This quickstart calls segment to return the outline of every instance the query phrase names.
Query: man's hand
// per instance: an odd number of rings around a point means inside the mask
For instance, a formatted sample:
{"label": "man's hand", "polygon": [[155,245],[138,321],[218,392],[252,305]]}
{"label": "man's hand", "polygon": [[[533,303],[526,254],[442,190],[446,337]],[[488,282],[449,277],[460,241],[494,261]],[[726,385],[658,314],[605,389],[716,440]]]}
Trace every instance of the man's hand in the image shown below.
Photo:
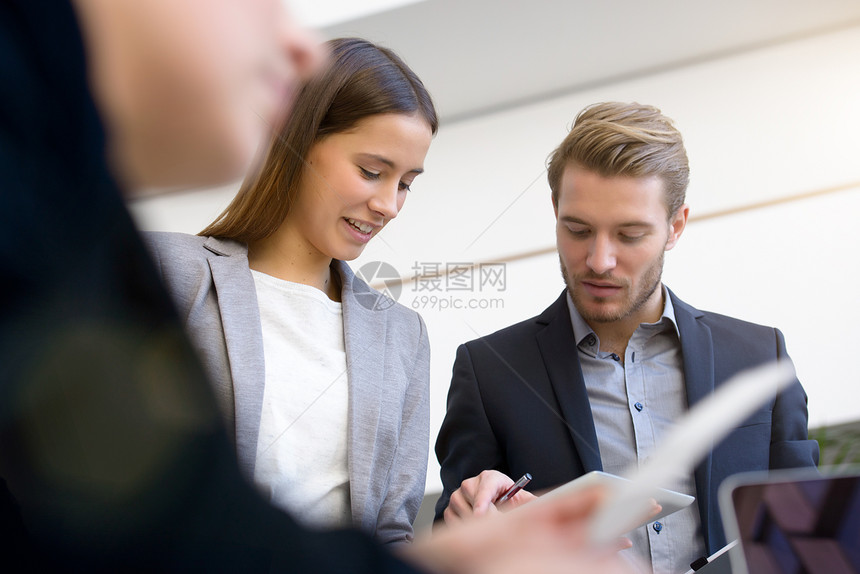
{"label": "man's hand", "polygon": [[[460,520],[437,528],[431,536],[427,531],[417,538],[414,544],[402,548],[402,557],[434,573],[515,574],[524,572],[543,573],[598,572],[602,574],[625,574],[633,572],[630,564],[616,552],[629,544],[620,542],[602,547],[591,545],[588,527],[596,509],[600,506],[606,494],[603,489],[597,487],[560,497],[544,504],[530,504],[514,512],[491,512],[483,517],[470,520]],[[497,485],[514,483],[502,474],[488,472],[469,480],[477,480],[483,476]],[[504,492],[506,486],[500,486],[494,492]],[[499,481],[499,476],[504,477],[508,482]]]}
{"label": "man's hand", "polygon": [[[485,470],[477,476],[464,480],[459,488],[451,494],[448,506],[443,513],[445,523],[450,525],[471,517],[480,516],[498,511],[493,502],[514,484],[514,480],[500,472],[493,470]],[[518,493],[500,505],[498,509],[508,509],[517,507],[536,498],[534,495],[521,489]]]}

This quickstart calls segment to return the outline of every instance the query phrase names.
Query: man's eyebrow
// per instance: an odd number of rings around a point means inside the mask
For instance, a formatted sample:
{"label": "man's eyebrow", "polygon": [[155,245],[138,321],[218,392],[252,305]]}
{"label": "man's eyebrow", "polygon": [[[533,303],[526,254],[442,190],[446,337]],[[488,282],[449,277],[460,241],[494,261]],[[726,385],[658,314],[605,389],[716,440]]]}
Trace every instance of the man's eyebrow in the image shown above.
{"label": "man's eyebrow", "polygon": [[[616,227],[643,227],[650,228],[654,227],[653,223],[646,221],[641,221],[633,220],[635,221],[624,222],[617,225]],[[585,225],[590,225],[589,223],[577,217],[569,215],[559,217],[564,222]]]}
{"label": "man's eyebrow", "polygon": [[[363,158],[374,160],[382,163],[392,169],[396,169],[396,164],[391,160],[383,156],[377,154],[367,153],[362,153],[358,155]],[[424,168],[416,168],[409,170],[409,174],[410,173],[420,174],[424,172]]]}
{"label": "man's eyebrow", "polygon": [[584,225],[588,225],[588,223],[576,217],[569,215],[563,215],[565,216],[560,216],[560,219],[565,222],[581,224]]}

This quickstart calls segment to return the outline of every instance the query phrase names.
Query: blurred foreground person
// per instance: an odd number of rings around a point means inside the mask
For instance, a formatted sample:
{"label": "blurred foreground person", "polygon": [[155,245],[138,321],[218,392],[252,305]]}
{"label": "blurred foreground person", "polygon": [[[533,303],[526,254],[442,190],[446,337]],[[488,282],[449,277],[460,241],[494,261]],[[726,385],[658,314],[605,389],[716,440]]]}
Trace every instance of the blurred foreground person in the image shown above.
{"label": "blurred foreground person", "polygon": [[[207,185],[239,176],[295,83],[310,71],[319,57],[313,43],[283,15],[281,0],[150,0],[141,3],[112,0],[1,0],[0,5],[0,59],[4,82],[0,95],[0,405],[0,550],[3,570],[166,571],[195,568],[213,571],[411,572],[411,567],[357,532],[311,533],[260,499],[242,477],[204,375],[126,211],[119,191],[155,186]],[[408,559],[432,571],[502,571],[536,557],[539,569],[551,571],[582,564],[584,570],[612,571],[618,565],[611,551],[584,550],[584,525],[599,497],[592,494],[446,531],[405,551]]]}

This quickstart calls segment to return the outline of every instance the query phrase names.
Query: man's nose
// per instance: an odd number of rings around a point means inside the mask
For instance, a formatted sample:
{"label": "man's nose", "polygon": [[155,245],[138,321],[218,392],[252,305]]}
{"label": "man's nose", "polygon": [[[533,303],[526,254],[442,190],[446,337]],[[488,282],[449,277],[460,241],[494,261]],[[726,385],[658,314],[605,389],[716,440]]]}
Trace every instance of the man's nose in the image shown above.
{"label": "man's nose", "polygon": [[615,251],[611,241],[606,237],[596,236],[593,241],[589,249],[588,257],[586,262],[589,268],[596,274],[601,275],[610,271],[615,268],[616,262]]}

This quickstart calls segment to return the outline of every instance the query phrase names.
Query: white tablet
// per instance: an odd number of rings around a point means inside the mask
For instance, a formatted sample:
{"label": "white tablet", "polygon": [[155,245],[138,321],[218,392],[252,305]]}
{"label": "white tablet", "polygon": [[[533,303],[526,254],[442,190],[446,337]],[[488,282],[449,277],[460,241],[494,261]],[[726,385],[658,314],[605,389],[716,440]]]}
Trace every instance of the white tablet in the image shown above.
{"label": "white tablet", "polygon": [[[549,500],[594,486],[599,485],[612,489],[616,489],[630,482],[629,480],[615,475],[599,471],[592,471],[552,490],[541,496],[539,500]],[[695,500],[693,496],[665,489],[655,489],[652,495],[662,507],[661,513],[649,517],[638,526],[671,514],[688,506]]]}
{"label": "white tablet", "polygon": [[[657,487],[677,477],[691,475],[696,465],[710,449],[754,411],[796,380],[793,367],[790,362],[783,361],[754,368],[737,374],[717,388],[713,394],[693,406],[644,464],[632,467],[628,479],[602,472],[592,472],[557,488],[531,504],[552,500],[594,484],[606,485],[612,492],[596,511],[590,525],[592,543],[604,545],[636,527],[679,510],[691,504],[695,497]],[[655,499],[663,508],[657,517],[648,516],[649,498]]]}

